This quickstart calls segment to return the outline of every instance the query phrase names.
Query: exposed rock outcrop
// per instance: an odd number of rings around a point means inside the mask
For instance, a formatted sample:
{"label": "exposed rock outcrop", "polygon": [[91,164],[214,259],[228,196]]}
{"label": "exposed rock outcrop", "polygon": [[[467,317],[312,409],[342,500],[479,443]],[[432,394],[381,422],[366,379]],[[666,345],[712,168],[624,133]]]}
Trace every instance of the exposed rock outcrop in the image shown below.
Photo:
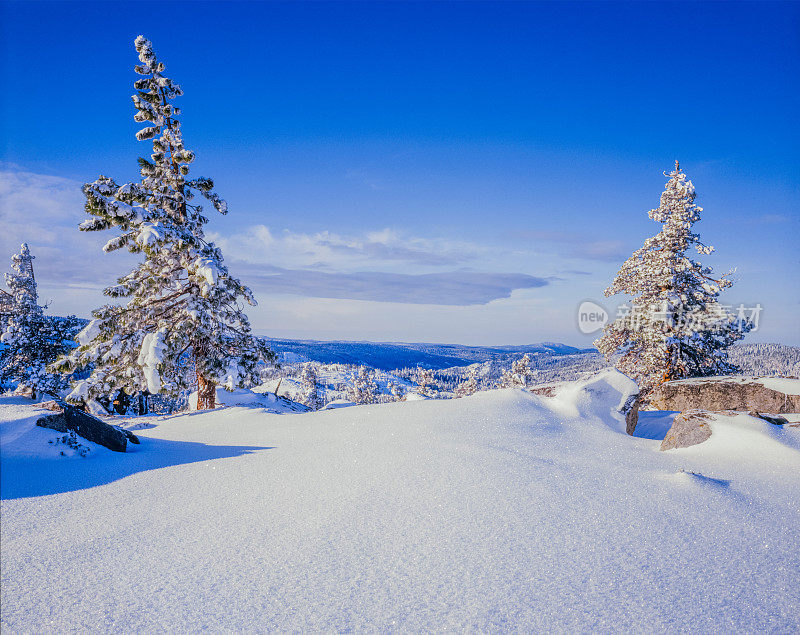
{"label": "exposed rock outcrop", "polygon": [[639,411],[641,404],[641,395],[638,393],[632,397],[634,398],[626,403],[622,411],[625,416],[626,426],[626,433],[632,436],[638,423]]}
{"label": "exposed rock outcrop", "polygon": [[661,451],[677,448],[689,447],[703,442],[710,438],[712,433],[709,423],[714,418],[713,414],[703,410],[691,410],[677,414],[660,447]]}
{"label": "exposed rock outcrop", "polygon": [[40,405],[49,410],[53,410],[55,414],[42,417],[35,422],[39,426],[62,432],[74,431],[78,436],[118,452],[125,452],[129,440],[133,443],[139,444],[138,438],[131,432],[106,423],[94,416],[64,402],[52,401]]}
{"label": "exposed rock outcrop", "polygon": [[794,386],[800,387],[800,380],[727,376],[723,377],[695,378],[667,382],[658,386],[650,395],[649,400],[651,409],[679,411],[699,409],[712,411],[733,410],[754,411],[778,414],[800,412],[800,393]]}

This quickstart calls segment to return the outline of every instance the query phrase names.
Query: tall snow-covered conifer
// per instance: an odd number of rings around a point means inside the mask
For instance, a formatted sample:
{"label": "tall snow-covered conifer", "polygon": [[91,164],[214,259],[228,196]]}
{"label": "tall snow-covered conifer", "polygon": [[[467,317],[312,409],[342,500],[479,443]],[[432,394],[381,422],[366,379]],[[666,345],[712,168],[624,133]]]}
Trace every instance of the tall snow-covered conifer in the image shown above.
{"label": "tall snow-covered conifer", "polygon": [[693,247],[699,254],[710,254],[714,248],[702,244],[698,234],[692,232],[693,224],[700,220],[701,208],[695,205],[695,188],[676,162],[674,170],[670,173],[658,207],[649,211],[649,218],[662,224],[660,232],[652,237],[623,264],[605,295],[626,294],[633,296],[628,312],[605,327],[603,336],[594,343],[608,358],[617,351],[622,354],[617,364],[618,368],[635,379],[645,394],[664,381],[688,377],[728,373],[735,369],[727,360],[727,348],[752,328],[752,324],[738,316],[730,315],[717,301],[720,292],[733,284],[726,274],[715,278],[711,269],[692,259],[687,253]]}
{"label": "tall snow-covered conifer", "polygon": [[222,214],[228,213],[226,203],[213,191],[214,185],[210,178],[187,179],[194,154],[183,145],[178,108],[171,103],[183,90],[164,74],[165,66],[157,60],[151,42],[140,35],[134,42],[141,63],[134,68],[141,77],[134,84],[135,121],[147,124],[136,134],[137,140],[152,141],[152,155],[139,159],[141,180],[120,185],[105,175],[84,186],[87,213],[95,217],[79,225],[84,232],[115,228],[118,233],[103,247],[106,252],[122,248],[144,256],[143,262],[104,292],[112,298],[129,298],[126,306],[106,305],[92,312],[95,318],[79,335],[80,347],[60,364],[66,370],[91,364],[94,369],[90,377],[76,386],[70,397],[74,400],[94,398],[117,389],[172,394],[189,387],[185,366],[193,363],[198,389],[198,409],[214,408],[216,384],[231,386],[255,382],[258,360],[274,358],[264,343],[253,336],[241,301],[256,306],[251,291],[229,273],[219,248],[205,239],[203,227],[208,221],[201,206],[194,202],[198,193]]}
{"label": "tall snow-covered conifer", "polygon": [[0,336],[0,340],[5,346],[0,354],[0,381],[18,381],[18,388],[31,392],[35,399],[37,392],[56,393],[65,387],[67,382],[61,375],[48,372],[47,366],[70,349],[69,342],[82,323],[73,316],[62,318],[45,315],[43,309],[38,303],[38,294],[33,265],[33,257],[27,243],[22,243],[20,253],[12,256],[12,268],[14,273],[5,275],[11,298],[10,313],[4,330]]}

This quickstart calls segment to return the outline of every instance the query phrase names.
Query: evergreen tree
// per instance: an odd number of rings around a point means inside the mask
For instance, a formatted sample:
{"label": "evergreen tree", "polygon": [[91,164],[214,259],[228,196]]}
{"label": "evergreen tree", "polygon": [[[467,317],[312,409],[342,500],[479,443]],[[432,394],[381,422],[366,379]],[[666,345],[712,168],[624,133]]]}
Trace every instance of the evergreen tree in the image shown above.
{"label": "evergreen tree", "polygon": [[396,383],[392,383],[390,387],[390,391],[391,395],[393,401],[405,401],[405,388],[401,385]]}
{"label": "evergreen tree", "polygon": [[214,408],[216,384],[230,387],[257,382],[257,363],[275,358],[265,344],[253,336],[241,302],[256,306],[251,291],[229,273],[219,248],[205,239],[203,226],[208,222],[200,205],[192,202],[199,193],[220,213],[227,213],[227,205],[214,191],[211,178],[187,179],[194,154],[184,147],[177,107],[171,102],[183,93],[178,85],[164,75],[164,64],[158,61],[149,40],[139,35],[134,43],[141,63],[134,68],[141,77],[134,84],[135,121],[148,124],[136,134],[136,139],[152,141],[151,158],[139,158],[141,180],[120,185],[105,175],[84,186],[87,213],[95,217],[79,225],[84,232],[115,228],[118,232],[103,248],[108,252],[123,248],[144,256],[144,261],[104,292],[112,298],[129,298],[126,306],[106,305],[93,312],[94,319],[80,335],[80,347],[59,365],[66,370],[91,363],[95,369],[89,378],[78,385],[70,396],[73,400],[89,399],[121,389],[131,393],[142,390],[173,395],[192,386],[184,371],[188,365],[194,368],[198,391],[198,409]]}
{"label": "evergreen tree", "polygon": [[318,379],[316,371],[312,363],[307,363],[303,365],[300,377],[302,389],[300,402],[308,406],[313,410],[319,410],[324,404],[318,390]]}
{"label": "evergreen tree", "polygon": [[479,390],[478,380],[477,377],[479,366],[477,365],[473,365],[468,368],[465,379],[456,385],[454,392],[455,398],[470,396]]}
{"label": "evergreen tree", "polygon": [[419,387],[419,393],[424,396],[431,398],[436,397],[438,393],[435,388],[435,378],[434,371],[431,369],[417,368],[414,374],[414,381]]}
{"label": "evergreen tree", "polygon": [[711,269],[692,259],[687,253],[692,248],[701,254],[710,254],[714,249],[702,243],[692,227],[700,218],[701,208],[695,205],[696,190],[676,161],[674,171],[664,174],[668,179],[658,207],[649,211],[649,217],[662,225],[660,231],[652,237],[623,264],[605,295],[626,294],[633,296],[630,310],[605,327],[603,336],[594,343],[607,358],[619,351],[621,355],[616,367],[636,380],[645,394],[664,381],[688,377],[733,373],[735,367],[727,361],[727,348],[740,339],[753,327],[751,321],[727,313],[717,300],[722,290],[731,286],[730,273],[715,278]]}
{"label": "evergreen tree", "polygon": [[14,273],[4,275],[10,291],[10,312],[0,339],[5,346],[0,354],[0,383],[17,380],[19,389],[30,391],[33,398],[40,392],[56,394],[66,387],[67,382],[61,375],[48,372],[47,366],[70,349],[68,342],[73,338],[81,323],[74,315],[66,318],[45,315],[43,307],[38,304],[38,293],[33,267],[33,258],[27,244],[23,243],[19,254],[12,256],[12,268]]}
{"label": "evergreen tree", "polygon": [[348,395],[350,400],[357,404],[371,404],[376,403],[378,392],[377,386],[374,380],[372,369],[362,365],[358,369],[352,383],[348,388]]}
{"label": "evergreen tree", "polygon": [[500,388],[526,388],[531,382],[533,374],[530,368],[530,356],[527,352],[523,357],[513,361],[510,369],[506,370],[500,378]]}

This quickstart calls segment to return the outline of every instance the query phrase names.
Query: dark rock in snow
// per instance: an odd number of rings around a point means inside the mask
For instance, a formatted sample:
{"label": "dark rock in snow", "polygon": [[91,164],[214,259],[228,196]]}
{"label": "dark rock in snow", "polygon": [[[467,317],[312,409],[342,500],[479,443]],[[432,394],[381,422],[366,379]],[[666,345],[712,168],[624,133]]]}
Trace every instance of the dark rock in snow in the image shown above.
{"label": "dark rock in snow", "polygon": [[58,431],[63,433],[70,431],[66,423],[66,419],[62,412],[61,414],[48,415],[37,420],[36,425]]}
{"label": "dark rock in snow", "polygon": [[774,425],[784,425],[789,423],[789,421],[783,417],[775,416],[771,416],[760,413],[756,411],[751,411],[747,413],[751,416],[759,418],[768,422]]}
{"label": "dark rock in snow", "polygon": [[712,413],[702,410],[691,410],[677,414],[659,449],[663,451],[676,448],[689,447],[703,442],[710,438],[712,433],[708,423],[715,417]]}
{"label": "dark rock in snow", "polygon": [[710,377],[678,380],[664,383],[657,387],[651,394],[649,399],[652,409],[680,411],[698,409],[714,411],[733,410],[755,411],[778,414],[800,412],[800,395],[785,393],[775,389],[766,387],[759,378],[737,377]]}
{"label": "dark rock in snow", "polygon": [[621,411],[625,415],[626,425],[626,433],[632,436],[638,423],[639,413],[639,409],[641,405],[640,394],[631,395]]}
{"label": "dark rock in snow", "polygon": [[[125,452],[128,439],[136,437],[129,432],[108,424],[78,408],[62,402],[49,402],[42,406],[52,410],[60,409],[62,411],[41,418],[35,423],[39,426],[56,430],[60,432],[74,431],[78,436],[118,452]],[[138,439],[131,441],[138,444]]]}
{"label": "dark rock in snow", "polygon": [[114,425],[113,427],[122,432],[130,442],[136,444],[140,444],[140,440],[136,436],[134,433],[129,430],[125,429],[120,426]]}

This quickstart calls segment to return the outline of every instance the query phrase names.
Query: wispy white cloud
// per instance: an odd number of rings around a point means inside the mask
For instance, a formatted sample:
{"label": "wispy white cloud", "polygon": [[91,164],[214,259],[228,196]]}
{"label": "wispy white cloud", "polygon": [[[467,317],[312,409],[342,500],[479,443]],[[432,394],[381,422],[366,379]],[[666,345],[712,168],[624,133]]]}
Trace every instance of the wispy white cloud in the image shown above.
{"label": "wispy white cloud", "polygon": [[208,236],[215,242],[234,260],[250,263],[264,263],[287,267],[306,267],[330,270],[354,270],[379,267],[391,269],[411,265],[424,268],[462,265],[479,259],[487,250],[480,245],[449,240],[417,237],[389,228],[349,236],[329,231],[313,233],[301,233],[285,230],[275,233],[265,225],[256,225],[237,235],[226,236],[211,231]]}
{"label": "wispy white cloud", "polygon": [[76,285],[99,289],[111,283],[135,262],[133,256],[119,252],[107,254],[102,251],[102,246],[109,238],[105,235],[78,231],[77,226],[85,218],[83,197],[80,182],[56,176],[42,175],[6,167],[0,171],[0,264],[0,271],[9,269],[9,256],[17,252],[22,241],[28,243],[35,258],[34,265],[40,285]]}
{"label": "wispy white cloud", "polygon": [[549,279],[518,273],[489,273],[460,271],[422,274],[413,274],[378,272],[333,273],[298,269],[284,269],[263,265],[248,265],[245,269],[247,282],[257,294],[286,294],[312,297],[399,303],[462,306],[486,304],[492,301],[510,297],[515,290],[538,288],[549,284]]}
{"label": "wispy white cloud", "polygon": [[[221,247],[234,272],[261,297],[272,294],[398,303],[460,306],[479,305],[510,296],[514,290],[540,288],[550,283],[550,277],[498,271],[488,272],[465,270],[465,265],[482,266],[490,251],[481,245],[444,239],[420,237],[389,228],[352,235],[323,231],[311,234],[284,230],[275,233],[262,224],[228,237],[211,231],[208,236]],[[10,257],[24,241],[32,247],[40,287],[50,292],[60,288],[65,296],[92,301],[85,311],[100,303],[100,291],[132,267],[137,258],[126,252],[103,253],[102,246],[109,238],[106,232],[89,233],[77,231],[77,226],[85,217],[81,182],[12,168],[0,170],[0,253]],[[75,311],[74,303],[59,301]]]}

